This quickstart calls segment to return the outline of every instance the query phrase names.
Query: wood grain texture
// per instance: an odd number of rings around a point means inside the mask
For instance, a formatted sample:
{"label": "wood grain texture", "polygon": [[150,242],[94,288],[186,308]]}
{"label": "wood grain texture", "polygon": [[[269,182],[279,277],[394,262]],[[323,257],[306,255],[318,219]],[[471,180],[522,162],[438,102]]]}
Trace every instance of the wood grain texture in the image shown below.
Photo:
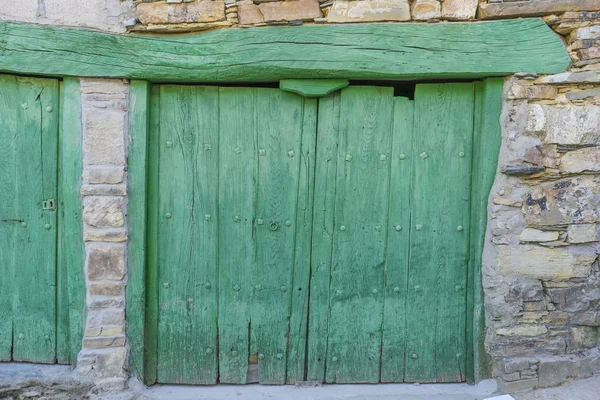
{"label": "wood grain texture", "polygon": [[369,87],[353,86],[342,90],[340,114],[340,138],[337,159],[337,174],[331,278],[330,287],[331,295],[327,358],[326,381],[331,383],[380,382],[381,337],[383,320],[388,209],[393,110],[393,89],[385,87]]}
{"label": "wood grain texture", "polygon": [[216,292],[217,270],[217,223],[211,216],[217,214],[219,105],[217,87],[171,86],[161,86],[160,112],[159,229],[159,266],[158,270],[159,294],[158,338],[158,382],[193,384],[213,384],[217,382],[217,296]]}
{"label": "wood grain texture", "polygon": [[128,281],[126,294],[127,298],[127,332],[130,348],[130,363],[133,373],[141,380],[144,376],[144,349],[146,302],[146,256],[147,252],[146,241],[147,219],[147,153],[148,149],[150,86],[146,81],[131,81],[128,108],[129,133],[130,139],[128,153],[128,229]]}
{"label": "wood grain texture", "polygon": [[459,382],[464,380],[465,368],[465,338],[466,280],[467,274],[471,152],[473,124],[473,84],[431,84],[417,85],[415,96],[415,134],[413,138],[413,165],[411,239],[407,310],[406,381],[431,382]]}
{"label": "wood grain texture", "polygon": [[292,384],[306,379],[305,373],[306,371],[309,304],[309,284],[310,280],[311,244],[313,228],[313,212],[316,138],[317,126],[317,99],[305,99],[303,107],[301,146],[300,154],[298,154],[299,162],[297,198],[296,203],[294,261],[291,312],[289,326],[289,348],[287,360],[287,370],[286,383]]}
{"label": "wood grain texture", "polygon": [[329,324],[331,257],[333,243],[334,207],[335,203],[338,143],[340,116],[340,91],[319,100],[315,170],[314,207],[311,259],[311,269],[308,328],[307,359],[307,380],[324,381],[327,362],[327,339]]}
{"label": "wood grain texture", "polygon": [[467,302],[467,341],[466,374],[468,382],[476,382],[491,377],[491,372],[489,358],[484,348],[485,332],[485,311],[484,307],[481,269],[482,265],[482,256],[487,225],[488,207],[488,199],[498,167],[497,163],[501,144],[502,135],[500,121],[502,109],[502,93],[504,81],[499,78],[491,78],[475,84],[475,120],[473,138],[472,178],[471,187],[471,206],[470,247]]}
{"label": "wood grain texture", "polygon": [[335,91],[346,87],[349,85],[349,81],[345,79],[286,79],[280,81],[280,89],[286,91],[298,94],[305,97],[323,97]]}
{"label": "wood grain texture", "polygon": [[76,29],[0,21],[0,71],[24,74],[59,76],[113,77],[162,81],[212,82],[241,81],[275,81],[283,79],[366,79],[473,78],[508,75],[515,72],[548,73],[563,72],[571,63],[561,39],[539,18],[482,22],[423,24],[373,24],[288,27],[271,27],[253,30],[237,29],[223,29],[200,34],[172,36],[120,35]]}
{"label": "wood grain texture", "polygon": [[382,343],[381,382],[400,382],[404,381],[406,334],[406,303],[408,295],[407,284],[409,264],[409,257],[411,230],[411,182],[413,171],[411,167],[412,160],[415,155],[412,148],[414,109],[414,102],[404,97],[394,97],[393,140],[390,160],[391,166],[389,210],[387,230],[388,234],[384,297],[385,301]]}
{"label": "wood grain texture", "polygon": [[219,323],[219,378],[221,383],[246,384],[250,356],[258,353],[256,346],[251,344],[252,324],[252,311],[254,287],[253,272],[257,270],[254,237],[254,212],[256,205],[256,190],[257,154],[254,105],[255,93],[251,88],[219,88],[219,104],[222,111],[219,115],[220,126],[219,151],[219,197],[218,231],[219,239],[219,279],[218,283],[219,297],[218,319]]}
{"label": "wood grain texture", "polygon": [[145,298],[146,302],[144,346],[144,381],[148,386],[157,382],[157,364],[158,352],[157,348],[158,332],[158,316],[159,312],[158,295],[159,290],[158,271],[159,266],[158,255],[159,198],[160,189],[159,185],[160,143],[160,86],[156,85],[151,87],[149,108],[150,120],[150,131],[148,139],[148,155],[147,166],[148,170],[147,201],[147,227],[146,242],[147,254]]}
{"label": "wood grain texture", "polygon": [[63,82],[63,94],[61,104],[61,125],[59,149],[60,168],[59,185],[60,189],[59,214],[62,220],[60,227],[59,271],[66,271],[68,297],[70,362],[75,363],[81,347],[85,328],[86,310],[85,293],[84,260],[85,254],[83,240],[82,204],[80,195],[82,163],[82,140],[81,109],[81,97],[79,80],[74,78],[65,78]]}
{"label": "wood grain texture", "polygon": [[57,80],[0,76],[0,85],[3,94],[0,106],[3,158],[7,163],[0,185],[2,193],[2,221],[3,239],[1,245],[3,276],[8,284],[2,294],[2,321],[0,358],[8,360],[47,363],[54,363],[56,359],[56,298],[57,214],[55,210],[42,210],[42,201],[57,198],[57,161],[59,113],[59,86]]}

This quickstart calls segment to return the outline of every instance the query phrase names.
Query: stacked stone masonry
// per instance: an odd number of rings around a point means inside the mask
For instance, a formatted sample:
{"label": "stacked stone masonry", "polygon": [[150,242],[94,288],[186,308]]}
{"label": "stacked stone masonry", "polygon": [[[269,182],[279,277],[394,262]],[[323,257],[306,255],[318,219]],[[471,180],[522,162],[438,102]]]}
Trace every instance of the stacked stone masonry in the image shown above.
{"label": "stacked stone masonry", "polygon": [[86,252],[85,271],[87,294],[86,302],[88,309],[82,349],[78,358],[77,367],[80,374],[102,381],[103,386],[122,387],[127,377],[127,354],[125,328],[126,243],[127,239],[126,214],[127,207],[126,188],[126,151],[128,84],[121,80],[95,80],[81,79],[82,124],[84,140],[82,196],[83,206],[84,239]]}
{"label": "stacked stone masonry", "polygon": [[600,57],[600,11],[570,11],[556,15],[548,15],[543,18],[564,39],[574,64],[568,72],[551,76],[535,76],[520,74],[506,80],[502,121],[503,141],[499,166],[504,173],[498,174],[490,196],[488,237],[484,254],[483,276],[487,319],[486,347],[493,360],[494,376],[499,378],[501,389],[507,392],[550,386],[600,373],[599,331],[600,323],[600,224]]}

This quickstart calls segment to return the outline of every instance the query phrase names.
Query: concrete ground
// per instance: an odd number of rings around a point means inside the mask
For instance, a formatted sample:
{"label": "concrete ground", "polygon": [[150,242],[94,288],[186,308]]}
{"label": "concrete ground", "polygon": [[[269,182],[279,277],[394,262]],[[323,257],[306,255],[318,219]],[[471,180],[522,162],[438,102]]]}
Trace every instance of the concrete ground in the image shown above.
{"label": "concrete ground", "polygon": [[[20,400],[24,399],[45,400],[225,400],[233,399],[246,400],[410,400],[482,400],[498,395],[496,383],[492,380],[484,381],[477,385],[455,384],[425,384],[421,385],[403,384],[359,385],[327,385],[312,387],[248,385],[244,386],[221,385],[208,387],[192,386],[157,385],[145,389],[141,384],[132,384],[130,391],[110,394],[97,394],[95,389],[82,383],[68,366],[26,364],[15,363],[0,363],[0,400]],[[576,381],[558,388],[544,389],[513,395],[515,400],[600,400],[600,376],[585,380]]]}

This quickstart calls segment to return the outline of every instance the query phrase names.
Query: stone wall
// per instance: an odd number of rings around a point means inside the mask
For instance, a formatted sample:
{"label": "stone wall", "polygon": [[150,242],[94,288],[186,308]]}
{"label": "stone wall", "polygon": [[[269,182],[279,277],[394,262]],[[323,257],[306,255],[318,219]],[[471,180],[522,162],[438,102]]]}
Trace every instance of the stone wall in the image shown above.
{"label": "stone wall", "polygon": [[557,16],[546,16],[546,21],[564,38],[575,64],[568,72],[551,76],[534,76],[523,74],[507,79],[502,120],[503,141],[499,164],[500,170],[490,196],[489,222],[483,269],[487,319],[486,347],[494,362],[494,372],[505,391],[553,386],[572,379],[587,377],[600,372],[599,332],[600,322],[600,268],[598,257],[600,250],[600,66],[600,12],[568,12]]}
{"label": "stone wall", "polygon": [[127,25],[135,25],[135,8],[133,0],[0,0],[0,20],[18,21],[54,25],[79,26],[113,32],[124,32]]}
{"label": "stone wall", "polygon": [[85,248],[86,252],[85,271],[87,293],[86,302],[88,309],[82,349],[77,360],[78,372],[101,383],[104,387],[119,388],[123,386],[128,374],[126,338],[125,333],[125,290],[127,269],[126,254],[127,229],[126,224],[127,200],[126,159],[128,83],[121,80],[81,79],[82,126],[84,147],[83,156],[83,174],[82,197]]}

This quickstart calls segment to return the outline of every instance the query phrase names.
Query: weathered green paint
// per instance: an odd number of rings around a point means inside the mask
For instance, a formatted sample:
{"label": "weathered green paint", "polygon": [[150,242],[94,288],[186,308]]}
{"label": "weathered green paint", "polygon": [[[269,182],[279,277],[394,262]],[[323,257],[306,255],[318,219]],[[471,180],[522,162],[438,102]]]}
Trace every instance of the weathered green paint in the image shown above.
{"label": "weathered green paint", "polygon": [[313,233],[311,259],[311,269],[307,356],[307,380],[324,381],[327,357],[327,334],[329,322],[330,288],[331,257],[333,243],[335,188],[335,182],[337,171],[337,154],[340,117],[340,91],[319,100],[316,155],[314,201]]}
{"label": "weathered green paint", "polygon": [[471,214],[470,241],[467,315],[472,317],[467,319],[467,356],[466,373],[468,381],[477,382],[491,376],[490,365],[484,346],[485,332],[485,320],[481,269],[482,265],[482,256],[487,223],[488,197],[498,168],[497,163],[501,141],[501,130],[500,121],[502,109],[502,102],[503,78],[491,78],[475,84],[475,92],[476,96],[471,187]]}
{"label": "weathered green paint", "polygon": [[158,226],[159,260],[158,272],[159,292],[158,336],[158,382],[194,384],[214,384],[217,380],[217,257],[217,225],[218,151],[219,120],[218,87],[178,86],[162,86],[160,94],[159,191],[159,222]]}
{"label": "weathered green paint", "polygon": [[406,98],[394,97],[393,134],[393,140],[390,161],[391,172],[389,196],[388,233],[386,268],[386,284],[384,296],[384,314],[381,363],[381,382],[400,382],[404,381],[405,361],[406,315],[407,286],[411,232],[410,226],[411,220],[412,199],[410,190],[412,170],[410,166],[415,155],[412,145],[414,113],[414,102]]}
{"label": "weathered green paint", "polygon": [[[149,115],[150,127],[148,142],[147,168],[148,172],[147,181],[147,229],[146,246],[147,250],[146,279],[146,304],[144,346],[134,351],[144,352],[144,380],[146,384],[154,384],[157,379],[157,363],[158,317],[159,313],[158,296],[158,236],[159,214],[159,174],[160,116],[160,86],[152,86],[150,93]],[[142,186],[144,181],[143,171],[128,170],[129,190],[133,190],[132,185]],[[141,175],[136,179],[132,179],[132,175]]]}
{"label": "weathered green paint", "polygon": [[57,317],[56,298],[57,214],[55,210],[42,210],[42,201],[49,199],[57,199],[57,162],[59,115],[59,85],[57,80],[0,76],[0,86],[2,93],[0,100],[0,157],[3,161],[2,172],[0,176],[0,233],[0,262],[3,278],[0,284],[0,361],[24,361],[44,363],[56,362]]}
{"label": "weathered green paint", "polygon": [[323,97],[337,90],[347,87],[350,82],[346,79],[286,79],[280,81],[280,89],[286,91],[298,94],[305,97]]}
{"label": "weathered green paint", "polygon": [[158,199],[156,220],[158,255],[149,257],[158,285],[158,316],[151,319],[157,324],[157,382],[204,383],[246,383],[249,362],[259,361],[258,378],[261,383],[277,384],[304,379],[304,359],[308,295],[301,293],[308,283],[310,240],[312,221],[312,183],[316,101],[273,89],[161,86],[159,103],[157,180],[158,192],[151,194],[152,204]]}
{"label": "weathered green paint", "polygon": [[146,189],[148,150],[150,85],[143,81],[132,81],[130,85],[129,106],[129,131],[130,141],[128,151],[128,183],[130,187],[128,194],[128,282],[126,295],[127,299],[127,332],[131,349],[130,362],[133,372],[138,378],[144,378],[144,351],[146,294],[145,290],[146,280],[146,263],[147,249],[146,242],[147,220],[147,198]]}
{"label": "weathered green paint", "polygon": [[304,101],[302,127],[301,150],[297,156],[300,162],[295,221],[295,236],[293,280],[291,293],[292,301],[289,331],[289,348],[287,360],[287,371],[286,382],[291,384],[305,380],[306,360],[306,350],[308,330],[309,298],[311,251],[311,243],[313,231],[313,205],[314,193],[316,132],[317,116],[317,99],[307,99]]}
{"label": "weathered green paint", "polygon": [[[59,278],[59,308],[62,304],[63,290],[67,293],[68,316],[69,322],[68,329],[69,335],[66,344],[69,348],[69,362],[65,357],[65,362],[75,363],[82,344],[82,339],[84,334],[86,313],[85,292],[83,231],[81,194],[82,146],[81,99],[79,79],[65,78],[62,86],[59,145],[59,182],[60,198],[58,207],[59,223],[59,250],[58,265],[59,275],[65,273],[66,280]],[[57,351],[61,349],[62,344],[58,344]],[[65,288],[61,283],[67,283]]]}
{"label": "weathered green paint", "polygon": [[[258,381],[277,385],[304,379],[334,382],[455,382],[485,375],[485,365],[471,359],[481,354],[481,287],[476,283],[479,270],[466,264],[480,263],[481,251],[469,252],[469,237],[481,244],[485,225],[487,196],[496,165],[471,175],[471,171],[499,148],[499,112],[501,79],[483,83],[431,84],[417,85],[415,101],[394,96],[391,87],[350,87],[317,100],[305,99],[273,89],[163,86],[151,96],[149,187],[148,266],[146,329],[146,381],[193,383],[247,383],[248,373],[258,367]],[[471,188],[471,180],[484,183],[480,190]],[[475,307],[475,326],[469,320]],[[472,152],[481,152],[471,161]]]}
{"label": "weathered green paint", "polygon": [[328,338],[326,381],[333,383],[367,382],[374,383],[379,381],[382,328],[383,320],[387,231],[391,150],[392,144],[393,89],[385,87],[368,87],[352,86],[341,91],[339,146],[336,158],[337,168],[335,187],[333,245],[330,288],[330,312]]}
{"label": "weathered green paint", "polygon": [[415,119],[412,147],[411,224],[411,236],[406,315],[407,332],[405,381],[432,382],[450,382],[463,381],[465,372],[465,336],[466,284],[468,255],[470,178],[473,123],[473,85],[469,83],[459,84],[435,84],[417,85],[415,96]]}
{"label": "weathered green paint", "polygon": [[121,35],[79,29],[8,22],[0,22],[0,72],[38,75],[130,78],[154,81],[221,82],[277,81],[283,79],[383,79],[454,78],[469,79],[492,76],[504,76],[515,72],[548,73],[563,72],[570,64],[570,58],[560,38],[539,18],[482,22],[459,22],[432,24],[361,24],[290,27],[270,27],[253,30],[239,29],[223,29],[200,34],[171,36]]}

